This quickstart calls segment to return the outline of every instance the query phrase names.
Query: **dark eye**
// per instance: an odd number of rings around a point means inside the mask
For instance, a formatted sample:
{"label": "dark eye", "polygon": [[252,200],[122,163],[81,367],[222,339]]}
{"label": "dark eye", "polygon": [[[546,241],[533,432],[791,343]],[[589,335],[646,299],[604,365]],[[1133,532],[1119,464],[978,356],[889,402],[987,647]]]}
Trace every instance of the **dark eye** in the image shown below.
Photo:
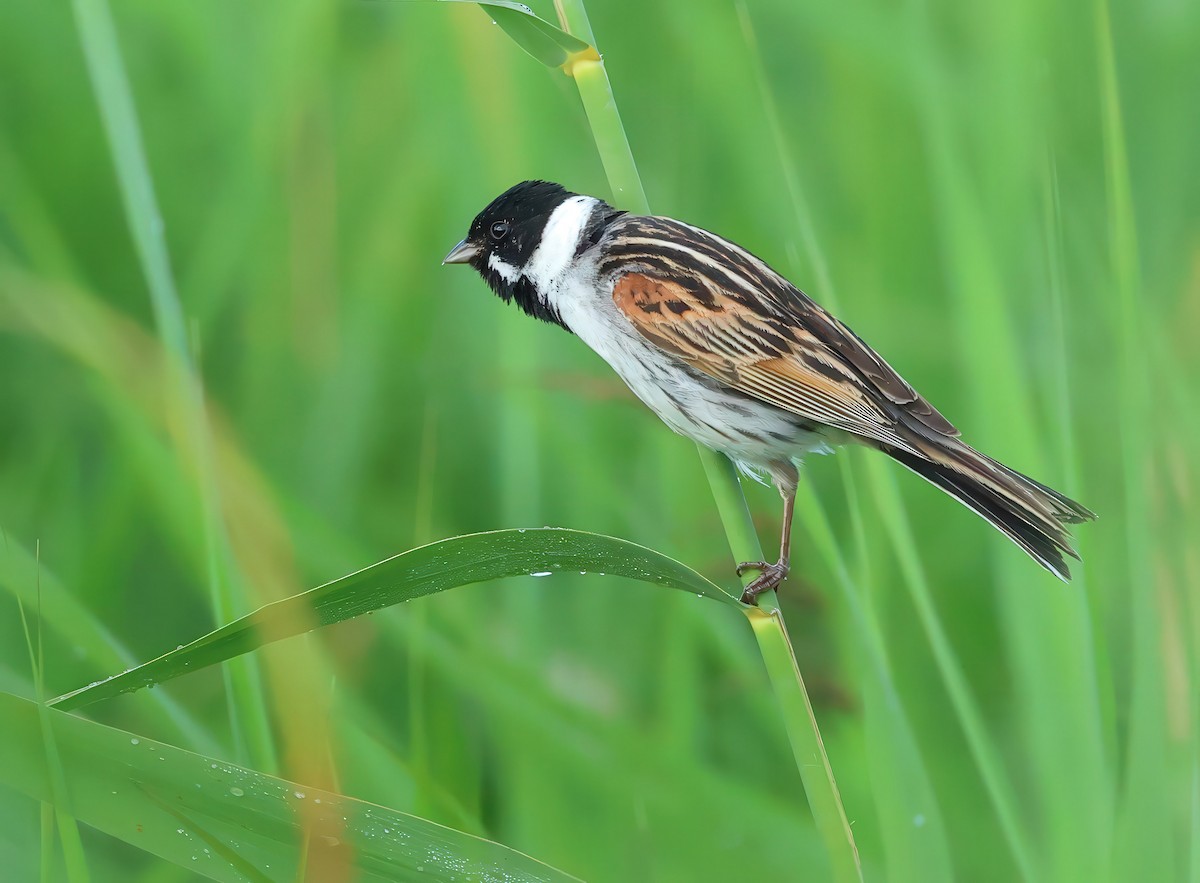
{"label": "dark eye", "polygon": [[498,221],[491,224],[490,233],[492,239],[498,242],[504,239],[508,234],[510,230],[510,224],[506,221]]}

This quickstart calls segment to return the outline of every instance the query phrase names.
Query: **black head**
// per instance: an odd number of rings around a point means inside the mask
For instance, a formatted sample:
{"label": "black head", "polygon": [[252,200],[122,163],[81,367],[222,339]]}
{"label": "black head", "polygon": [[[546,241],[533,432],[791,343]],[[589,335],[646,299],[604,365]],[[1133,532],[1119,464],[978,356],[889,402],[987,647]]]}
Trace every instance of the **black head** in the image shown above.
{"label": "black head", "polygon": [[526,181],[512,187],[496,198],[475,217],[465,238],[448,254],[443,263],[467,263],[476,269],[496,294],[506,301],[515,300],[528,314],[562,325],[557,314],[544,303],[522,272],[539,246],[545,226],[556,208],[576,195],[555,183],[543,181]]}

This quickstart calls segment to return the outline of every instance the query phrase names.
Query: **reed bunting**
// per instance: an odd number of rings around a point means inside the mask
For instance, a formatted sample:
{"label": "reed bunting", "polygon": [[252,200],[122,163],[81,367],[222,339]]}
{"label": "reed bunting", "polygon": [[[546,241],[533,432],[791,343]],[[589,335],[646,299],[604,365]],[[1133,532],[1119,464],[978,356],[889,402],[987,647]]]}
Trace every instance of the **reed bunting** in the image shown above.
{"label": "reed bunting", "polygon": [[453,248],[443,262],[471,264],[500,298],[516,303],[525,313],[568,330],[604,358],[638,397],[676,432],[729,456],[747,473],[769,475],[784,500],[779,561],[741,563],[737,569],[760,571],[741,596],[745,603],[778,586],[788,573],[791,524],[800,457],[852,441],[881,450],[981,515],[1046,568],[1065,581],[1070,577],[1063,554],[1078,558],[1063,525],[1095,518],[1080,504],[976,451],[959,439],[959,431],[853,332],[756,256],[715,234],[669,218],[633,215],[546,181],[526,181],[499,195],[472,222],[467,237]]}

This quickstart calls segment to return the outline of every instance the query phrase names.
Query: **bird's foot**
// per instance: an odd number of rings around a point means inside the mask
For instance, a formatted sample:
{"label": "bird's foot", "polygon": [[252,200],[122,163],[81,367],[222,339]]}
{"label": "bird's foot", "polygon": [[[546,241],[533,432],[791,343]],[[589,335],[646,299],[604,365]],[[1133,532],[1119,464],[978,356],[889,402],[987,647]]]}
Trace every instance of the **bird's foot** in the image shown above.
{"label": "bird's foot", "polygon": [[741,597],[741,603],[754,605],[758,595],[777,588],[788,575],[789,567],[787,563],[783,561],[773,563],[763,561],[745,562],[738,565],[736,570],[739,577],[747,570],[759,570],[761,574],[745,588]]}

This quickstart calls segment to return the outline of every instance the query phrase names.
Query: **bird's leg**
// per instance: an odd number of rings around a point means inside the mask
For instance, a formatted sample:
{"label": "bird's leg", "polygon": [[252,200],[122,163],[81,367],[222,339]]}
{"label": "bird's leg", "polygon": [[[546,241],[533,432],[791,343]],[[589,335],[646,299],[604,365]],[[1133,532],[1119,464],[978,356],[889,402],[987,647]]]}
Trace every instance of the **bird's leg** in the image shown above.
{"label": "bird's leg", "polygon": [[740,577],[745,570],[755,569],[760,571],[760,575],[745,588],[741,598],[742,603],[755,604],[758,595],[778,587],[789,573],[791,532],[796,490],[796,484],[794,479],[790,482],[777,482],[784,504],[779,560],[774,564],[763,561],[741,563],[737,567],[737,572]]}

